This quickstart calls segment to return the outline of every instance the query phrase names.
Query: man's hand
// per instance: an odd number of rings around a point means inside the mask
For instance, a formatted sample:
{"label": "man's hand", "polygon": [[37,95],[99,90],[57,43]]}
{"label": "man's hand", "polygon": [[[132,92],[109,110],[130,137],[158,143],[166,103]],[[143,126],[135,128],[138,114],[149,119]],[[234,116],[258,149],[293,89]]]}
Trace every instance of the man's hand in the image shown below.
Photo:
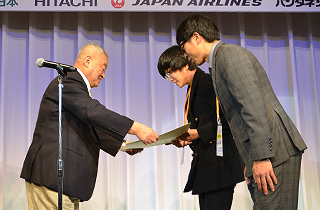
{"label": "man's hand", "polygon": [[199,138],[199,135],[196,129],[189,129],[191,130],[187,130],[189,131],[185,133],[178,137],[177,138],[177,139],[172,141],[172,144],[179,148],[182,147],[186,146],[193,143],[192,142],[192,141]]}
{"label": "man's hand", "polygon": [[277,184],[277,179],[274,173],[271,161],[269,160],[264,160],[260,161],[254,161],[252,169],[254,179],[257,184],[259,191],[261,192],[263,191],[266,196],[268,193],[268,184],[272,193],[275,189],[273,184]]}
{"label": "man's hand", "polygon": [[134,149],[126,150],[125,152],[130,155],[131,155],[131,156],[141,152],[143,151],[142,147],[141,149]]}
{"label": "man's hand", "polygon": [[137,122],[134,122],[128,133],[131,134],[136,135],[138,139],[142,141],[143,143],[147,145],[147,144],[151,144],[157,141],[159,137],[157,133],[152,129],[148,127],[147,126]]}
{"label": "man's hand", "polygon": [[[134,155],[143,151],[143,148],[139,148],[137,149],[133,149],[125,150],[126,153],[132,156],[133,155]],[[124,141],[122,144],[120,149],[122,149],[129,143],[131,142],[129,141]]]}
{"label": "man's hand", "polygon": [[189,129],[188,132],[182,135],[177,138],[178,139],[182,141],[192,141],[198,139],[200,137],[198,133],[197,129]]}
{"label": "man's hand", "polygon": [[190,141],[185,141],[177,139],[175,140],[174,141],[173,139],[172,144],[179,148],[186,146],[190,144],[192,144],[192,142]]}

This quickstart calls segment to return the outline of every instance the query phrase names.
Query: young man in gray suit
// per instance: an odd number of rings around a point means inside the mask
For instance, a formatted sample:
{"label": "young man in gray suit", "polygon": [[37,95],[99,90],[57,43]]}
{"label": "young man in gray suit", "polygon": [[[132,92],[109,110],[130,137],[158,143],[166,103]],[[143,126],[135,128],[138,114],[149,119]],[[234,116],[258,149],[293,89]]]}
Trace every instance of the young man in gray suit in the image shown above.
{"label": "young man in gray suit", "polygon": [[211,19],[203,15],[193,14],[181,23],[177,30],[176,40],[180,47],[187,53],[189,58],[199,65],[208,62],[215,92],[229,125],[240,154],[246,166],[245,174],[255,209],[281,209],[286,210],[297,209],[300,171],[302,154],[307,147],[295,126],[281,105],[274,92],[264,69],[252,53],[242,47],[232,44],[226,44],[220,41],[220,32]]}

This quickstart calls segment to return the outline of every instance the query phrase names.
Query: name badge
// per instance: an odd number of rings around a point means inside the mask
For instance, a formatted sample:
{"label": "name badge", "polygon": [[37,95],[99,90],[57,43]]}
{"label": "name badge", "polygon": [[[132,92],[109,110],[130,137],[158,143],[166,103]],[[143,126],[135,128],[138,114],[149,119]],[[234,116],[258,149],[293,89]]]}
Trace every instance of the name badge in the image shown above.
{"label": "name badge", "polygon": [[221,119],[217,119],[218,124],[217,129],[216,147],[216,155],[220,157],[223,157],[223,145],[222,130],[222,124],[220,120]]}

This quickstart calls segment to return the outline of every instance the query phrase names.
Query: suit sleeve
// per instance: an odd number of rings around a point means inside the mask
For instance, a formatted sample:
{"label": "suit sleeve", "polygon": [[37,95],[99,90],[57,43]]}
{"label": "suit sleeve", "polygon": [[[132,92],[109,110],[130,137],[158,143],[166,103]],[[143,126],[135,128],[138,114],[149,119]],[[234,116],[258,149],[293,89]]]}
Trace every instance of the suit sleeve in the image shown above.
{"label": "suit sleeve", "polygon": [[198,127],[197,130],[201,140],[206,147],[209,147],[211,145],[212,141],[216,139],[216,137],[217,129],[215,129],[217,125],[218,124],[212,121]]}
{"label": "suit sleeve", "polygon": [[100,145],[100,148],[107,153],[113,156],[116,156],[122,144],[122,141],[120,141],[107,134],[99,129],[95,129],[95,131],[98,137]]}
{"label": "suit sleeve", "polygon": [[68,76],[64,78],[63,97],[63,109],[64,109],[73,114],[80,120],[84,123],[86,123],[100,130],[110,136],[120,141],[122,141],[126,134],[127,134],[133,123],[133,120],[112,111],[108,109],[97,100],[91,98],[88,93],[87,89],[82,80],[81,76],[79,74],[79,78],[72,76]]}
{"label": "suit sleeve", "polygon": [[236,107],[246,127],[249,138],[250,144],[249,154],[253,160],[258,160],[275,156],[274,152],[267,149],[270,141],[272,141],[272,136],[267,113],[261,87],[256,74],[257,69],[262,67],[254,55],[244,48],[238,47],[233,48],[225,48],[221,50],[217,60],[217,68],[225,81],[229,90],[236,101],[237,107]]}
{"label": "suit sleeve", "polygon": [[208,122],[205,123],[199,122],[200,125],[197,128],[197,130],[201,140],[205,146],[209,147],[211,145],[212,141],[216,139],[217,131],[216,107],[216,97],[214,91],[211,77],[208,75],[204,74],[199,82],[199,84],[198,88],[200,93],[196,96],[202,98],[203,102],[207,104],[208,109],[203,114],[204,116],[199,117],[200,120],[203,119]]}

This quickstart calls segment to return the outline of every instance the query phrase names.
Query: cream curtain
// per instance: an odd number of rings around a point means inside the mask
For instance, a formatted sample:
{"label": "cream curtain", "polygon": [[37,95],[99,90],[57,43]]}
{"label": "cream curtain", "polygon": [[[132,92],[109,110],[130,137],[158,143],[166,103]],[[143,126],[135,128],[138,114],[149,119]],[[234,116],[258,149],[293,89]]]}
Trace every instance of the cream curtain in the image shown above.
{"label": "cream curtain", "polygon": [[[11,210],[27,210],[27,204],[24,180],[19,178],[23,161],[31,141],[37,117],[40,101],[47,86],[56,75],[55,70],[37,67],[34,62],[39,58],[72,65],[80,48],[90,42],[95,42],[103,46],[109,55],[109,64],[105,78],[98,88],[92,89],[92,95],[109,108],[151,127],[160,134],[183,124],[183,106],[186,92],[185,88],[180,89],[162,78],[157,71],[157,59],[163,51],[174,44],[176,28],[189,13],[114,13],[48,12],[44,13],[32,12],[1,12],[0,17],[0,60],[0,209]],[[240,45],[252,51],[260,61],[268,74],[278,98],[298,128],[307,143],[308,148],[303,156],[303,160],[299,196],[299,210],[313,210],[320,209],[320,143],[320,58],[320,13],[205,13],[215,21],[220,29],[222,41]],[[160,146],[153,148],[145,149],[142,153],[132,157],[120,152],[115,158],[101,152],[97,182],[93,197],[87,202],[81,204],[81,210],[194,210],[198,209],[197,197],[187,193],[182,193],[188,174],[192,157],[187,147],[183,165],[181,165],[181,150],[171,146]],[[232,210],[252,209],[252,203],[244,182],[237,185]],[[202,69],[208,72],[208,66],[203,64]],[[137,140],[129,136],[127,140]]]}

